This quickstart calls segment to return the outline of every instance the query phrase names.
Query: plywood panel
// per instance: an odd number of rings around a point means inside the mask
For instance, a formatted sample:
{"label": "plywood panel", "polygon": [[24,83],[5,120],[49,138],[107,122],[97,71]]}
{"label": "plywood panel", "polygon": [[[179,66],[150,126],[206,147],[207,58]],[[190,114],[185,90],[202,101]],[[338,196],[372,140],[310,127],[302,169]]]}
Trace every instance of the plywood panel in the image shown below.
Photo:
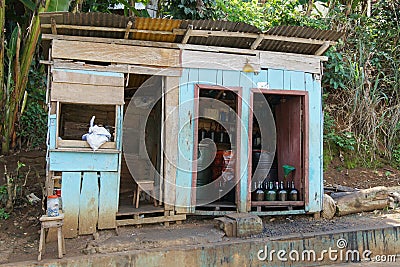
{"label": "plywood panel", "polygon": [[98,229],[111,229],[116,227],[116,214],[118,210],[118,172],[100,172],[100,183],[99,204]]}
{"label": "plywood panel", "polygon": [[118,171],[118,153],[103,153],[88,151],[90,152],[65,152],[61,151],[50,151],[50,170],[55,171]]}
{"label": "plywood panel", "polygon": [[272,89],[283,89],[284,87],[284,74],[283,70],[271,69],[269,69],[268,72],[268,80],[269,88]]}
{"label": "plywood panel", "polygon": [[77,236],[78,230],[79,207],[80,199],[81,177],[81,172],[63,172],[62,175],[62,188],[61,186],[63,203],[64,221],[63,231],[66,238],[72,238]]}
{"label": "plywood panel", "polygon": [[323,156],[322,147],[322,133],[323,127],[322,125],[323,117],[321,101],[321,81],[314,79],[311,81],[309,77],[307,80],[307,89],[309,92],[309,202],[306,201],[306,210],[312,212],[316,212],[320,211],[322,207],[323,181],[322,154]]}
{"label": "plywood panel", "polygon": [[185,68],[215,69],[241,71],[246,63],[249,62],[253,67],[256,71],[260,71],[260,65],[259,56],[243,55],[223,53],[207,52],[196,51],[186,50],[182,50],[182,67]]}
{"label": "plywood panel", "polygon": [[265,51],[260,51],[260,64],[262,68],[267,68],[287,70],[302,71],[310,73],[315,73],[319,74],[321,71],[320,63],[321,57],[316,57],[286,53],[275,52]]}
{"label": "plywood panel", "polygon": [[155,66],[179,66],[180,50],[158,48],[154,48],[142,46],[137,46],[113,44],[86,42],[59,40],[53,40],[52,51],[52,58],[59,59],[73,59],[83,61],[92,61],[112,63],[120,63],[144,65]]}
{"label": "plywood panel", "polygon": [[176,182],[176,213],[187,213],[190,211],[191,199],[192,168],[193,153],[194,131],[193,117],[194,115],[194,84],[198,82],[198,69],[186,69],[183,73],[180,83],[179,96],[179,122],[178,145],[179,152]]}
{"label": "plywood panel", "polygon": [[275,111],[276,119],[277,143],[278,176],[280,179],[284,178],[282,165],[290,165],[295,167],[296,171],[287,178],[291,180],[293,177],[297,185],[302,178],[302,149],[301,126],[301,97],[291,97],[286,99],[286,102],[282,103],[276,107]]}
{"label": "plywood panel", "polygon": [[93,85],[82,84],[64,83],[53,82],[52,85],[51,97],[51,101],[56,101],[68,103],[96,104],[99,105],[108,105],[113,104],[120,105],[124,104],[124,87]]}
{"label": "plywood panel", "polygon": [[72,83],[92,85],[100,85],[116,87],[124,87],[124,76],[122,73],[108,72],[102,72],[87,70],[78,70],[58,69],[54,69],[52,73],[53,82],[66,83]]}
{"label": "plywood panel", "polygon": [[97,231],[96,229],[98,218],[99,189],[97,172],[83,172],[83,178],[82,182],[81,193],[79,203],[79,235],[91,234]]}

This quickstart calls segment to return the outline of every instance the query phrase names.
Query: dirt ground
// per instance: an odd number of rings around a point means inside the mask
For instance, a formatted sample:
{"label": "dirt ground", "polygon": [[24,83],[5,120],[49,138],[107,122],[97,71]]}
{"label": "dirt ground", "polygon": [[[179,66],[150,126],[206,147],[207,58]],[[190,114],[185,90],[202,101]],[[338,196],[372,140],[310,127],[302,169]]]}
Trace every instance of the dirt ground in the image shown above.
{"label": "dirt ground", "polygon": [[[191,216],[181,225],[172,224],[168,227],[160,225],[147,225],[140,227],[124,227],[118,228],[118,233],[114,230],[102,231],[95,235],[88,235],[66,240],[67,257],[97,253],[104,253],[156,247],[169,247],[190,244],[208,243],[224,241],[228,239],[222,232],[214,228],[213,219],[208,217],[197,217]],[[6,263],[30,260],[36,260],[37,256],[40,224],[38,218],[43,214],[42,203],[31,205],[26,202],[16,203],[14,211],[7,220],[0,219],[0,263]],[[297,233],[330,231],[334,230],[351,229],[355,227],[369,227],[379,225],[390,216],[396,216],[400,218],[400,210],[390,210],[358,214],[341,217],[336,217],[331,220],[315,220],[308,216],[268,216],[263,218],[264,230],[258,237],[269,237],[282,236]],[[391,187],[400,185],[400,171],[387,167],[375,170],[361,169],[346,170],[332,164],[325,173],[324,182],[327,186],[336,184],[359,188],[367,188],[380,185]],[[9,171],[14,170],[18,160],[27,165],[20,170],[23,179],[26,172],[30,169],[24,194],[33,193],[40,198],[42,197],[42,188],[44,181],[45,151],[33,151],[13,155],[6,157],[0,157],[0,167],[6,163]],[[48,243],[44,258],[56,258],[56,243]],[[0,178],[0,186],[6,182],[3,174]]]}

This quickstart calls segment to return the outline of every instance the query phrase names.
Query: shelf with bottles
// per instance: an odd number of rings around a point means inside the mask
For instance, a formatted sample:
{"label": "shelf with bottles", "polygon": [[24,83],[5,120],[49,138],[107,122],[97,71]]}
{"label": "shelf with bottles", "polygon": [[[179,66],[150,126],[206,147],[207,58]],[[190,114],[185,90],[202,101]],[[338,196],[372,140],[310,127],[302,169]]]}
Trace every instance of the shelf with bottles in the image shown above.
{"label": "shelf with bottles", "polygon": [[[225,127],[219,123],[213,120],[200,118],[199,120],[198,141],[199,142],[204,139],[208,138],[212,140],[216,143],[217,147],[219,146],[224,147],[229,146],[232,144],[232,140],[234,140],[233,136],[235,132],[236,128],[233,125],[228,128],[230,129],[225,129]],[[230,134],[232,136],[229,136],[229,132]]]}
{"label": "shelf with bottles", "polygon": [[286,188],[283,181],[277,182],[268,181],[267,186],[263,186],[263,182],[256,182],[253,188],[257,188],[252,192],[252,198],[251,207],[257,207],[257,211],[261,211],[261,207],[267,207],[271,208],[275,207],[277,208],[282,207],[286,207],[290,209],[293,207],[299,207],[304,206],[305,201],[301,200],[300,195],[298,191],[294,185],[294,181],[288,182]]}

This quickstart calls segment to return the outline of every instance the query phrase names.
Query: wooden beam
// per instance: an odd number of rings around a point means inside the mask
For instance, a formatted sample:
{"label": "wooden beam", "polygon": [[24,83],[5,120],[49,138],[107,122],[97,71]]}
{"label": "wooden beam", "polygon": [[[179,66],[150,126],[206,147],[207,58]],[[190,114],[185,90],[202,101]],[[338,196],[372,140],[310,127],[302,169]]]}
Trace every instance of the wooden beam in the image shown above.
{"label": "wooden beam", "polygon": [[51,18],[51,30],[52,34],[57,35],[57,31],[56,20],[53,18]]}
{"label": "wooden beam", "polygon": [[119,39],[110,38],[92,37],[78,36],[58,35],[46,34],[42,34],[42,39],[45,40],[66,40],[73,41],[90,42],[103,43],[114,44],[133,45],[142,46],[153,47],[172,48],[179,49],[178,45],[175,43],[160,42],[148,41],[139,40]]}
{"label": "wooden beam", "polygon": [[128,39],[129,37],[130,30],[133,24],[132,21],[129,21],[127,24],[125,31],[124,39]]}
{"label": "wooden beam", "polygon": [[260,51],[260,62],[261,68],[282,69],[287,70],[302,71],[307,73],[311,73],[320,74],[321,72],[321,65],[320,63],[323,57],[315,56],[310,56],[298,54],[286,53],[266,51]]}
{"label": "wooden beam", "polygon": [[166,222],[181,221],[186,220],[186,216],[184,213],[183,215],[163,216],[153,217],[143,218],[133,219],[117,220],[117,226],[137,225],[144,224],[159,223]]}
{"label": "wooden beam", "polygon": [[61,69],[91,70],[102,72],[111,72],[124,73],[139,74],[152,75],[169,76],[180,77],[182,72],[181,68],[172,67],[166,68],[161,67],[143,66],[139,65],[117,64],[110,65],[106,66],[98,65],[85,64],[84,62],[73,62],[66,60],[55,60],[50,64],[54,64],[54,68]]}
{"label": "wooden beam", "polygon": [[253,50],[257,49],[257,48],[261,43],[264,39],[264,35],[263,34],[259,34],[259,35],[255,41],[253,42],[251,46],[251,50]]}
{"label": "wooden beam", "polygon": [[324,42],[324,43],[315,53],[315,55],[320,56],[330,47],[330,42]]}
{"label": "wooden beam", "polygon": [[245,64],[249,61],[248,63],[251,64],[256,72],[260,71],[260,63],[259,56],[238,55],[223,53],[203,52],[197,51],[193,51],[183,50],[182,53],[182,68],[194,68],[214,69],[231,70],[242,71]]}
{"label": "wooden beam", "polygon": [[116,63],[153,66],[172,67],[180,66],[180,51],[171,49],[156,48],[149,47],[99,43],[59,40],[53,40],[52,58],[77,60],[82,61]]}
{"label": "wooden beam", "polygon": [[106,86],[97,86],[93,85],[79,84],[63,83],[53,82],[52,85],[51,97],[51,101],[57,101],[65,103],[97,104],[104,105],[111,105],[124,104],[124,87]]}
{"label": "wooden beam", "polygon": [[193,25],[189,25],[186,31],[182,41],[182,44],[186,44],[188,41],[190,37],[193,30]]}
{"label": "wooden beam", "polygon": [[[127,28],[106,27],[91,26],[75,25],[58,25],[57,27],[60,29],[81,30],[92,31],[113,32],[125,32]],[[185,31],[184,29],[174,29],[174,31],[161,31],[151,30],[135,29],[131,29],[130,28],[129,33],[145,33],[152,34],[173,35],[184,35]],[[51,28],[51,24],[42,24],[41,27],[43,29]]]}

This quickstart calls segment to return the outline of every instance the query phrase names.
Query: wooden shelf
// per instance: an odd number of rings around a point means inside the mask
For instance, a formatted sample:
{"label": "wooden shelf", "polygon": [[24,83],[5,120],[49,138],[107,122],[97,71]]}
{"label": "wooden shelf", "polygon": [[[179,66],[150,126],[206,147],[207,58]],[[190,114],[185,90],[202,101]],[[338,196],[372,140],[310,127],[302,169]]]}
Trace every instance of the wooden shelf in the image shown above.
{"label": "wooden shelf", "polygon": [[304,206],[304,201],[252,201],[251,204],[251,206],[256,207],[260,206],[277,207],[297,206]]}

